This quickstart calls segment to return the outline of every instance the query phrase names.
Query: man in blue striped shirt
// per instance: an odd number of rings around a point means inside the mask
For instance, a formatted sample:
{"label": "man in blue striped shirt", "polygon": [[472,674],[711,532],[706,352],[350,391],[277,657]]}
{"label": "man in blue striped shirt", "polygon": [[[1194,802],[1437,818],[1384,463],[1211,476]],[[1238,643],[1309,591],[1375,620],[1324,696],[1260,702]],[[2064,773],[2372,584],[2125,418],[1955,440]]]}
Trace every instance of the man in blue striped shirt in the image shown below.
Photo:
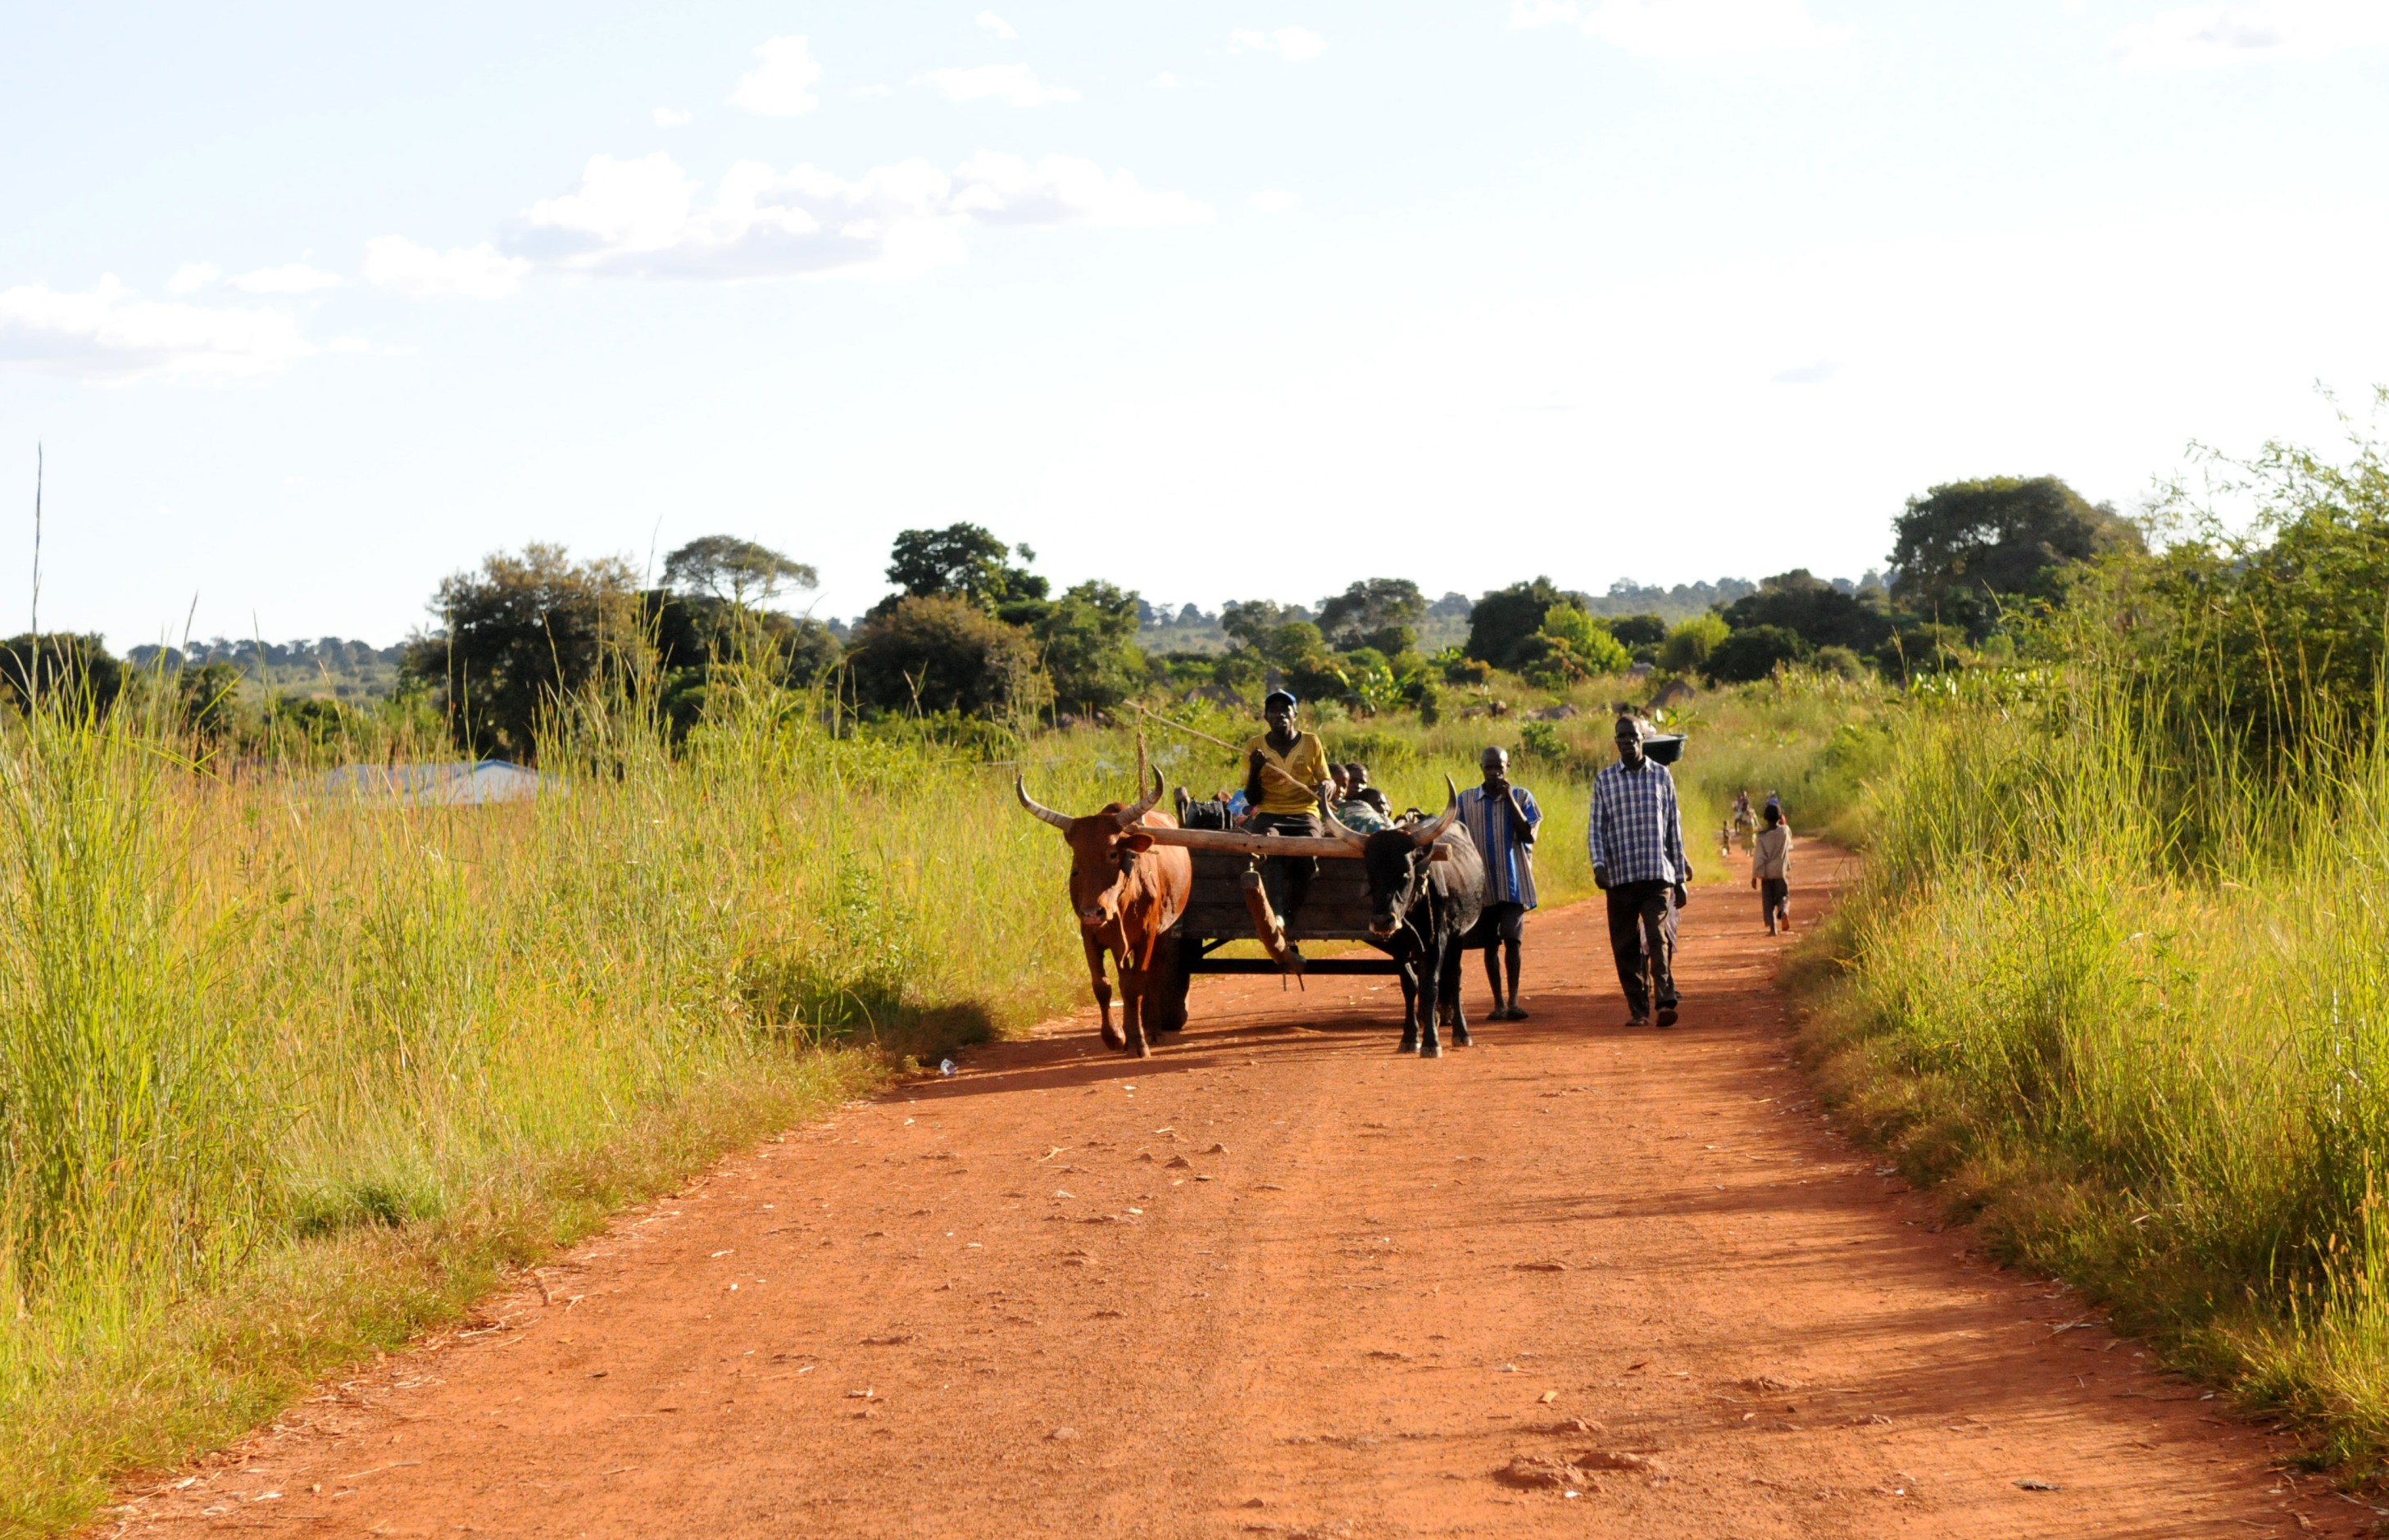
{"label": "man in blue striped shirt", "polygon": [[[1517,1005],[1524,913],[1538,904],[1532,864],[1532,849],[1541,815],[1529,791],[1508,781],[1508,754],[1501,747],[1488,747],[1479,754],[1484,784],[1459,793],[1459,816],[1486,862],[1488,881],[1480,933],[1486,940],[1485,964],[1494,1003],[1489,1020],[1525,1020],[1527,1014]],[[1505,960],[1508,988],[1505,998],[1501,967]]]}
{"label": "man in blue striped shirt", "polygon": [[[1678,995],[1672,976],[1670,948],[1671,909],[1689,902],[1685,888],[1693,875],[1684,850],[1675,789],[1668,770],[1644,755],[1642,725],[1632,715],[1620,715],[1614,733],[1619,764],[1603,769],[1595,778],[1588,830],[1588,849],[1596,885],[1605,891],[1613,957],[1635,1027],[1650,1024],[1654,1002],[1660,1027],[1673,1026],[1677,1019]],[[1646,993],[1642,966],[1648,954],[1652,985]]]}

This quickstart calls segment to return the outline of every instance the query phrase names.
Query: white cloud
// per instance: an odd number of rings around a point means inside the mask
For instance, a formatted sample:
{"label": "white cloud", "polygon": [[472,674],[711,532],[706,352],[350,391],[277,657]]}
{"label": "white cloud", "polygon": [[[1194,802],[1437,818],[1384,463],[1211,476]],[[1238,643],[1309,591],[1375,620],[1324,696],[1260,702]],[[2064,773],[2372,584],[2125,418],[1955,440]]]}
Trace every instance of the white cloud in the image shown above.
{"label": "white cloud", "polygon": [[2375,0],[2256,0],[2249,5],[2207,4],[2172,10],[2122,31],[2111,41],[2110,51],[2124,69],[2137,71],[2205,67],[2267,59],[2311,59],[2356,47],[2389,44],[2389,7]]}
{"label": "white cloud", "polygon": [[1016,40],[1018,34],[1014,27],[991,10],[982,10],[976,19],[977,25],[1005,40]]}
{"label": "white cloud", "polygon": [[345,280],[338,276],[300,263],[253,271],[228,280],[226,287],[246,292],[263,294],[289,294],[305,293],[343,286]]}
{"label": "white cloud", "polygon": [[1580,6],[1576,0],[1513,0],[1511,26],[1525,28],[1573,23],[1584,33],[1644,57],[1682,60],[1838,45],[1848,40],[1848,29],[1820,25],[1807,11],[1804,0],[1603,0]]}
{"label": "white cloud", "polygon": [[221,309],[176,302],[144,301],[110,275],[87,292],[62,293],[38,284],[0,291],[0,365],[99,379],[127,379],[152,375],[203,379],[235,378],[273,372],[315,352],[288,316],[268,309]]}
{"label": "white cloud", "polygon": [[1821,384],[1831,379],[1839,373],[1842,365],[1837,361],[1820,361],[1780,370],[1769,377],[1771,383],[1782,385],[1806,385]]}
{"label": "white cloud", "polygon": [[821,66],[810,57],[808,40],[804,35],[790,35],[770,39],[753,50],[760,62],[756,69],[740,79],[730,99],[732,104],[771,116],[794,116],[817,108],[819,100],[809,89],[822,75]]}
{"label": "white cloud", "polygon": [[1288,26],[1266,32],[1249,30],[1233,30],[1231,34],[1231,50],[1274,53],[1289,63],[1304,62],[1320,57],[1326,49],[1327,44],[1320,34],[1299,26]]}
{"label": "white cloud", "polygon": [[1059,155],[1043,157],[1032,166],[1019,157],[982,151],[958,168],[952,207],[977,220],[1005,224],[1083,223],[1111,225],[1154,225],[1207,223],[1214,216],[1210,207],[1180,192],[1147,192],[1124,170],[1107,175],[1095,162]]}
{"label": "white cloud", "polygon": [[1043,85],[1028,66],[1020,64],[999,64],[965,69],[959,68],[933,71],[921,77],[956,103],[993,99],[1015,107],[1026,108],[1080,99],[1077,92],[1067,87]]}
{"label": "white cloud", "polygon": [[652,109],[652,121],[658,128],[674,128],[686,125],[693,121],[693,114],[688,111],[661,107]]}
{"label": "white cloud", "polygon": [[1299,201],[1299,195],[1290,190],[1280,188],[1256,190],[1250,197],[1250,206],[1257,212],[1264,213],[1281,212],[1294,208]]}
{"label": "white cloud", "polygon": [[758,161],[738,161],[725,173],[712,206],[699,206],[700,186],[667,156],[658,153],[632,161],[594,155],[577,191],[535,204],[527,213],[517,248],[565,270],[624,276],[723,278],[843,272],[912,271],[959,259],[949,178],[918,159],[873,171],[851,182],[802,164],[783,174]]}
{"label": "white cloud", "polygon": [[1180,83],[1174,72],[1163,71],[1156,77],[1152,83],[1154,87],[1165,89],[1177,89]]}
{"label": "white cloud", "polygon": [[560,270],[620,276],[716,279],[791,276],[899,276],[962,260],[961,227],[969,223],[1016,225],[1164,225],[1207,222],[1213,211],[1183,194],[1147,191],[1125,170],[1107,173],[1091,161],[1051,155],[1032,164],[1018,157],[982,151],[950,175],[918,159],[873,170],[851,181],[804,164],[784,173],[756,161],[738,162],[725,173],[710,205],[702,202],[700,185],[665,154],[626,160],[593,156],[578,191],[535,204],[526,214],[516,248]]}
{"label": "white cloud", "polygon": [[487,243],[441,252],[394,235],[368,240],[363,272],[367,281],[417,297],[499,298],[513,293],[531,263],[502,254]]}
{"label": "white cloud", "polygon": [[193,293],[212,284],[222,276],[221,269],[211,263],[185,263],[177,267],[168,283],[169,291],[178,295]]}

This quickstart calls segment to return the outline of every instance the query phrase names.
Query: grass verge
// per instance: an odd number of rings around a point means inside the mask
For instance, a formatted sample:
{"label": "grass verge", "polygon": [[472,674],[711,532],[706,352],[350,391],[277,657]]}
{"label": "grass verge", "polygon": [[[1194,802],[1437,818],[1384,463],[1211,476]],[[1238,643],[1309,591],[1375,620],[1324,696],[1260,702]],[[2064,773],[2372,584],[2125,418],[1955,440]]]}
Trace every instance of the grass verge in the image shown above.
{"label": "grass verge", "polygon": [[2373,876],[2389,857],[2389,746],[2378,741],[2288,775],[2180,753],[2135,683],[2080,673],[1983,681],[1894,713],[1889,753],[1868,810],[1870,866],[1859,887],[1802,952],[1793,979],[1807,1008],[1802,1048],[1825,1094],[1858,1132],[1974,1223],[1999,1254],[2077,1284],[2178,1368],[2227,1388],[2246,1412],[2288,1420],[2315,1438],[2313,1459],[2357,1481],[2379,1480],[2389,1435],[2389,918]]}

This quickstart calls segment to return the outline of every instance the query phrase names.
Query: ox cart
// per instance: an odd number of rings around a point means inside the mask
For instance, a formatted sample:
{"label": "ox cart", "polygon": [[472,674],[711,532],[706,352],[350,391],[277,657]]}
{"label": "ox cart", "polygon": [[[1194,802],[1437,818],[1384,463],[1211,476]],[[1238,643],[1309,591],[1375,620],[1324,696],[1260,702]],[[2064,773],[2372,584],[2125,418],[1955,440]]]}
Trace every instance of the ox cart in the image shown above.
{"label": "ox cart", "polygon": [[[1287,947],[1314,943],[1361,943],[1370,950],[1294,959],[1272,949],[1266,929],[1274,916],[1257,913],[1252,895],[1267,855],[1255,852],[1252,835],[1184,827],[1169,839],[1189,848],[1194,885],[1183,913],[1164,937],[1156,1017],[1170,1031],[1184,1024],[1186,995],[1196,974],[1399,975],[1402,963],[1372,930],[1372,894],[1358,846],[1339,838],[1270,838],[1263,847],[1272,853],[1318,858],[1317,871],[1298,913],[1276,927]],[[1219,955],[1231,942],[1258,940],[1271,956],[1225,956]],[[1186,824],[1188,808],[1182,790],[1180,796],[1180,823]],[[1439,846],[1433,853],[1441,860],[1448,852]]]}

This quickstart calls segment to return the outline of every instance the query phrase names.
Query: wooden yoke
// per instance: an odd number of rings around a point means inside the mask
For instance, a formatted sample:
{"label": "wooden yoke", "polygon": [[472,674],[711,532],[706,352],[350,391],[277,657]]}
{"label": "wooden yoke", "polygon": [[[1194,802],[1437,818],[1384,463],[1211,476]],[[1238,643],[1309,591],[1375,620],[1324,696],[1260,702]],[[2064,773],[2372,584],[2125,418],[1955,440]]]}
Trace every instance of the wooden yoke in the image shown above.
{"label": "wooden yoke", "polygon": [[1218,830],[1149,827],[1144,830],[1156,843],[1180,846],[1192,850],[1268,856],[1311,856],[1359,858],[1363,853],[1362,844],[1329,836],[1284,836],[1258,834],[1237,830]]}
{"label": "wooden yoke", "polygon": [[1248,870],[1242,875],[1241,883],[1245,904],[1254,922],[1257,937],[1272,960],[1284,970],[1301,973],[1304,958],[1287,943],[1283,924],[1275,914],[1264,888],[1262,875],[1257,870]]}

